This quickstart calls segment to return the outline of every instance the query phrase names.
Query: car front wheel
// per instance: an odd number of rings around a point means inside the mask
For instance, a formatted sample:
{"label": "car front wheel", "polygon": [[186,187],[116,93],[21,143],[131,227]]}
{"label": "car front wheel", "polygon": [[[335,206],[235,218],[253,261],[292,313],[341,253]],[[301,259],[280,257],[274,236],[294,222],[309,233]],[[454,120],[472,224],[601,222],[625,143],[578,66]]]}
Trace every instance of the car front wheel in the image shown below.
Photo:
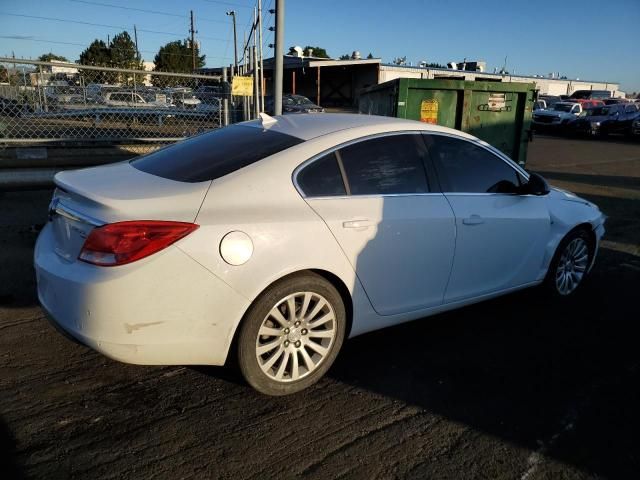
{"label": "car front wheel", "polygon": [[546,280],[547,287],[556,295],[565,297],[574,293],[582,284],[588,272],[593,256],[593,247],[592,242],[587,231],[583,229],[579,229],[572,232],[567,235],[560,244],[552,261]]}
{"label": "car front wheel", "polygon": [[311,272],[288,277],[268,288],[252,305],[241,325],[238,340],[238,359],[241,372],[249,384],[257,390],[267,395],[285,395],[297,392],[317,382],[327,371],[335,359],[341,347],[345,334],[346,314],[341,296],[333,285],[317,274]]}

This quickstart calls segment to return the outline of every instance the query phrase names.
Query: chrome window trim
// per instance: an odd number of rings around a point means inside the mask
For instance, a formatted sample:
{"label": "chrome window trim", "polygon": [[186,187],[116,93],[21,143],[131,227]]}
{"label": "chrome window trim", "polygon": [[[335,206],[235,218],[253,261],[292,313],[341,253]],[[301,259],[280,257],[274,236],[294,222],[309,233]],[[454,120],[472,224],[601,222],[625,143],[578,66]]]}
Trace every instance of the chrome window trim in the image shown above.
{"label": "chrome window trim", "polygon": [[390,194],[374,194],[352,195],[319,196],[303,197],[308,200],[320,200],[343,199],[350,199],[373,198],[396,197],[405,197],[428,196],[444,196],[444,193],[440,192],[431,192],[427,193],[412,193]]}
{"label": "chrome window trim", "polygon": [[[338,145],[330,147],[330,148],[309,158],[295,168],[292,174],[292,178],[294,186],[302,198],[335,198],[339,196],[325,196],[321,197],[313,196],[308,197],[303,191],[298,183],[297,178],[300,171],[313,162],[325,156],[348,146],[377,138],[381,138],[389,136],[421,134],[427,130],[400,130],[398,131],[386,132],[368,135],[349,140]],[[375,197],[403,195],[420,195],[409,193],[407,194],[381,194],[351,195],[348,197]],[[434,192],[426,192],[426,194],[430,194]]]}
{"label": "chrome window trim", "polygon": [[[294,186],[303,199],[311,198],[337,198],[364,197],[403,196],[417,195],[450,194],[473,195],[517,195],[515,194],[491,193],[439,192],[433,192],[410,194],[386,194],[370,195],[307,196],[298,183],[297,178],[300,171],[310,164],[326,155],[336,152],[345,147],[368,140],[389,136],[419,134],[438,135],[453,138],[467,142],[484,149],[496,156],[527,180],[529,180],[529,174],[516,162],[511,159],[498,149],[479,139],[469,139],[454,133],[433,131],[429,130],[398,130],[400,131],[386,132],[364,136],[341,143],[313,156],[302,163],[295,168],[292,174],[292,178]],[[427,145],[427,153],[429,149]]]}

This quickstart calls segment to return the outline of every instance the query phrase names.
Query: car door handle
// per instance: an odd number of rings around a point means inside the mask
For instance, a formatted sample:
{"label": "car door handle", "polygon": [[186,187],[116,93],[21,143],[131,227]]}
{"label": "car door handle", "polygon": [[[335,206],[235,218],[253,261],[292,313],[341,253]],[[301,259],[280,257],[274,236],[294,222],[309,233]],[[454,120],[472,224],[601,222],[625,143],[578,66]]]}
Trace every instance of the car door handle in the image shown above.
{"label": "car door handle", "polygon": [[462,220],[462,223],[466,225],[477,225],[482,224],[484,223],[484,219],[478,215],[473,214],[469,217]]}
{"label": "car door handle", "polygon": [[367,219],[358,219],[360,220],[344,221],[342,224],[343,228],[357,229],[362,230],[374,225],[374,222],[371,221]]}

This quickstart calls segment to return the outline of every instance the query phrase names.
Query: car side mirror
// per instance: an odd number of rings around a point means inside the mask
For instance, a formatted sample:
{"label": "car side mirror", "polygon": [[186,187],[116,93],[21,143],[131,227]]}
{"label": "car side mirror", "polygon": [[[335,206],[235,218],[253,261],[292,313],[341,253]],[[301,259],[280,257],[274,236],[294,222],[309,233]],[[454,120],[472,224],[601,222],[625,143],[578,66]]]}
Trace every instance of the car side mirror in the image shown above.
{"label": "car side mirror", "polygon": [[525,194],[541,196],[549,193],[550,189],[549,185],[545,179],[540,175],[534,172],[529,172],[529,178],[528,182],[522,185],[522,193]]}

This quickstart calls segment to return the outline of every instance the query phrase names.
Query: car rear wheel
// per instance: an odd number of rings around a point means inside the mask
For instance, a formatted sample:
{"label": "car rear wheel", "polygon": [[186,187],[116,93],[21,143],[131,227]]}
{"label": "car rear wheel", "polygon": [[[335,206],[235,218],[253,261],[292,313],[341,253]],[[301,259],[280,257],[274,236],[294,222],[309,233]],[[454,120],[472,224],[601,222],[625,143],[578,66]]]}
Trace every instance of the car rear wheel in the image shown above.
{"label": "car rear wheel", "polygon": [[582,284],[588,272],[593,256],[593,247],[591,239],[588,232],[584,229],[580,229],[572,232],[567,235],[560,244],[552,261],[545,282],[547,287],[557,296],[565,297],[574,293]]}
{"label": "car rear wheel", "polygon": [[297,392],[317,382],[327,371],[335,359],[342,345],[345,333],[346,314],[342,298],[333,285],[319,275],[310,272],[286,278],[268,288],[253,304],[241,325],[238,340],[238,359],[241,372],[249,384],[257,390],[268,395],[285,395]]}

